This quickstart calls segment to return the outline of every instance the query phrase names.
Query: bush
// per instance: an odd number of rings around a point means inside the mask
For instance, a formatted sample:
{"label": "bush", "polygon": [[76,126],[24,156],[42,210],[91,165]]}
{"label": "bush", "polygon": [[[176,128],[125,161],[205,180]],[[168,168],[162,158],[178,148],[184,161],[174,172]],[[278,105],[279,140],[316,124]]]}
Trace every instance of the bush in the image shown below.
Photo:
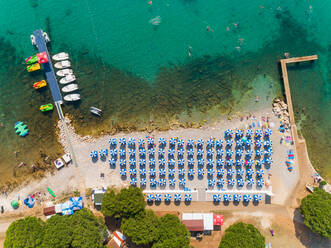
{"label": "bush", "polygon": [[304,217],[304,224],[308,227],[314,232],[319,234],[325,237],[331,238],[331,195],[323,190],[319,189],[320,188],[315,188],[313,193],[309,195],[302,199],[301,204],[300,210]]}
{"label": "bush", "polygon": [[265,246],[265,240],[264,236],[262,236],[258,229],[257,229],[251,224],[247,224],[240,222],[230,226],[230,227],[226,229],[225,234],[220,243],[219,248],[239,248],[237,247],[246,248],[264,248]]}

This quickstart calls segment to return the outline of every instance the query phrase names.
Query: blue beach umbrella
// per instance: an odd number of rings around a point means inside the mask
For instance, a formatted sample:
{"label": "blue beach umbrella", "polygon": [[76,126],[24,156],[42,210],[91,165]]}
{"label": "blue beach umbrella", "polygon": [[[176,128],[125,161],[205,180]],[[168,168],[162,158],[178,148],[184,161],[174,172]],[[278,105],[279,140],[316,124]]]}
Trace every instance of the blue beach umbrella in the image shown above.
{"label": "blue beach umbrella", "polygon": [[194,156],[194,150],[193,149],[189,149],[187,152],[188,156]]}
{"label": "blue beach umbrella", "polygon": [[259,157],[263,155],[263,151],[261,149],[257,149],[256,152],[256,156]]}
{"label": "blue beach umbrella", "polygon": [[221,149],[217,149],[216,153],[217,157],[222,157],[223,155],[223,150]]}
{"label": "blue beach umbrella", "polygon": [[152,194],[148,194],[147,197],[147,201],[150,202],[154,200],[154,196]]}
{"label": "blue beach umbrella", "polygon": [[162,200],[161,194],[156,194],[155,197],[155,201],[161,201],[161,198]]}
{"label": "blue beach umbrella", "polygon": [[210,169],[207,169],[207,172],[208,176],[213,176],[214,175],[214,171],[211,167]]}
{"label": "blue beach umbrella", "polygon": [[262,177],[264,174],[264,170],[261,169],[256,171],[256,175],[259,177]]}
{"label": "blue beach umbrella", "polygon": [[120,163],[119,161],[121,167],[127,166],[126,165],[126,160],[124,159],[120,159]]}
{"label": "blue beach umbrella", "polygon": [[205,173],[204,169],[200,168],[199,170],[198,168],[198,174],[199,176],[203,176]]}
{"label": "blue beach umbrella", "polygon": [[205,162],[205,159],[203,158],[199,159],[198,160],[198,166],[203,166]]}
{"label": "blue beach umbrella", "polygon": [[236,173],[238,177],[242,177],[244,174],[244,170],[242,169],[237,169]]}
{"label": "blue beach umbrella", "polygon": [[114,158],[110,158],[108,161],[110,166],[114,166],[116,164],[116,160]]}
{"label": "blue beach umbrella", "polygon": [[176,180],[174,179],[170,179],[169,182],[170,187],[171,186],[175,186]]}
{"label": "blue beach umbrella", "polygon": [[232,159],[230,159],[226,162],[228,167],[232,167],[234,164],[234,160]]}
{"label": "blue beach umbrella", "polygon": [[212,157],[214,153],[214,152],[212,149],[208,149],[207,151],[207,155],[208,157]]}
{"label": "blue beach umbrella", "polygon": [[150,176],[155,176],[156,174],[156,170],[154,168],[150,168],[149,173]]}
{"label": "blue beach umbrella", "polygon": [[126,176],[126,169],[124,168],[122,169],[120,169],[120,175],[122,176]]}
{"label": "blue beach umbrella", "polygon": [[265,150],[265,156],[270,157],[272,154],[272,149],[270,148],[267,150]]}
{"label": "blue beach umbrella", "polygon": [[139,139],[138,143],[140,147],[143,147],[145,144],[145,140],[141,138],[142,139]]}
{"label": "blue beach umbrella", "polygon": [[256,140],[255,145],[256,148],[258,148],[262,147],[263,144],[261,140]]}
{"label": "blue beach umbrella", "polygon": [[163,157],[165,153],[164,149],[160,148],[158,151],[158,155],[161,157]]}
{"label": "blue beach umbrella", "polygon": [[122,146],[126,145],[126,139],[124,138],[120,138],[119,141],[120,145]]}
{"label": "blue beach umbrella", "polygon": [[134,149],[130,149],[129,152],[130,157],[135,157],[135,150]]}
{"label": "blue beach umbrella", "polygon": [[234,170],[232,169],[228,169],[227,172],[227,176],[232,177],[234,173]]}
{"label": "blue beach umbrella", "polygon": [[270,157],[269,157],[265,159],[265,163],[269,165],[271,165],[273,163],[273,159]]}
{"label": "blue beach umbrella", "polygon": [[178,149],[179,148],[184,146],[184,142],[183,139],[179,139],[177,142]]}
{"label": "blue beach umbrella", "polygon": [[189,159],[188,160],[188,165],[190,166],[194,166],[194,160],[195,159],[191,158]]}
{"label": "blue beach umbrella", "polygon": [[135,139],[134,138],[130,138],[129,137],[128,144],[130,147],[134,147],[135,145]]}
{"label": "blue beach umbrella", "polygon": [[137,183],[137,178],[133,177],[135,178],[131,178],[130,180],[130,184],[133,186],[135,186]]}
{"label": "blue beach umbrella", "polygon": [[153,138],[149,137],[147,141],[149,146],[153,146],[155,142]]}
{"label": "blue beach umbrella", "polygon": [[92,152],[91,150],[90,157],[93,158],[97,158],[98,156],[98,151],[94,150]]}
{"label": "blue beach umbrella", "polygon": [[247,160],[247,165],[245,166],[249,167],[252,167],[254,165],[254,161],[252,159],[248,159],[250,160]]}
{"label": "blue beach umbrella", "polygon": [[137,170],[135,169],[130,169],[129,171],[130,175],[136,176],[135,175],[137,174]]}
{"label": "blue beach umbrella", "polygon": [[256,130],[255,133],[255,138],[258,139],[263,135],[262,130]]}
{"label": "blue beach umbrella", "polygon": [[223,170],[225,169],[217,169],[217,176],[222,177],[223,176],[225,171]]}
{"label": "blue beach umbrella", "polygon": [[190,194],[185,194],[185,199],[184,197],[185,201],[187,201],[188,202],[192,200],[192,195]]}
{"label": "blue beach umbrella", "polygon": [[165,164],[165,160],[166,159],[163,158],[159,159],[159,164],[160,166],[164,166]]}
{"label": "blue beach umbrella", "polygon": [[166,201],[170,201],[171,199],[171,195],[169,194],[165,194],[164,197],[165,202]]}
{"label": "blue beach umbrella", "polygon": [[161,179],[160,180],[159,185],[162,186],[166,186],[166,180],[167,179],[163,178]]}
{"label": "blue beach umbrella", "polygon": [[100,157],[106,157],[108,154],[108,149],[101,149],[99,153]]}
{"label": "blue beach umbrella", "polygon": [[226,150],[226,157],[228,158],[232,157],[233,153],[233,150],[229,149],[230,150]]}
{"label": "blue beach umbrella", "polygon": [[183,166],[184,166],[185,162],[185,160],[183,159],[179,159],[178,161],[178,165]]}
{"label": "blue beach umbrella", "polygon": [[223,146],[223,141],[221,140],[217,140],[216,143],[216,148],[222,148]]}
{"label": "blue beach umbrella", "polygon": [[243,150],[239,149],[237,150],[236,151],[236,155],[237,157],[241,157],[243,154]]}
{"label": "blue beach umbrella", "polygon": [[195,172],[195,170],[193,169],[189,169],[188,172],[189,177],[190,176],[194,176]]}
{"label": "blue beach umbrella", "polygon": [[227,141],[226,139],[226,144],[227,148],[231,148],[233,144],[234,143],[232,139],[228,139]]}
{"label": "blue beach umbrella", "polygon": [[258,194],[254,194],[253,197],[253,201],[258,202],[262,200],[262,195]]}
{"label": "blue beach umbrella", "polygon": [[217,180],[217,185],[221,187],[225,184],[225,180],[222,178],[221,178]]}
{"label": "blue beach umbrella", "polygon": [[204,144],[204,140],[202,139],[198,139],[197,142],[197,147],[201,148]]}
{"label": "blue beach umbrella", "polygon": [[179,169],[179,171],[178,172],[180,176],[184,176],[185,174],[185,169]]}
{"label": "blue beach umbrella", "polygon": [[212,187],[215,186],[216,183],[214,179],[209,179],[208,182],[208,186]]}
{"label": "blue beach umbrella", "polygon": [[250,159],[252,157],[253,153],[253,151],[251,150],[246,150],[245,158],[248,159]]}
{"label": "blue beach umbrella", "polygon": [[[116,157],[118,153],[117,149],[112,149],[111,151],[110,149],[110,154],[112,157]],[[107,156],[108,154],[108,149],[106,152]]]}
{"label": "blue beach umbrella", "polygon": [[224,160],[222,159],[217,159],[216,164],[218,169],[219,168],[220,168],[224,166]]}
{"label": "blue beach umbrella", "polygon": [[214,147],[214,140],[210,138],[208,139],[207,140],[207,147],[211,148]]}
{"label": "blue beach umbrella", "polygon": [[246,132],[246,136],[248,137],[252,137],[254,133],[253,132],[251,129],[248,129]]}
{"label": "blue beach umbrella", "polygon": [[236,135],[235,133],[236,139],[238,139],[242,138],[243,134],[243,132],[240,128],[239,130],[236,130]]}
{"label": "blue beach umbrella", "polygon": [[141,178],[140,181],[140,185],[142,186],[146,186],[147,182],[145,178]]}
{"label": "blue beach umbrella", "polygon": [[243,166],[244,165],[244,161],[242,159],[238,159],[237,161],[236,159],[236,166],[239,167]]}
{"label": "blue beach umbrella", "polygon": [[198,149],[197,151],[197,155],[198,157],[202,157],[204,154],[204,153],[203,149]]}
{"label": "blue beach umbrella", "polygon": [[149,165],[151,166],[155,166],[155,164],[156,160],[154,158],[150,158],[149,161]]}
{"label": "blue beach umbrella", "polygon": [[225,137],[227,137],[232,138],[233,134],[233,130],[232,129],[229,129],[225,130],[225,135],[224,133]]}
{"label": "blue beach umbrella", "polygon": [[180,178],[179,181],[179,185],[181,186],[185,186],[186,182],[186,179],[184,178]]}
{"label": "blue beach umbrella", "polygon": [[174,159],[170,159],[168,163],[170,167],[171,165],[172,167],[175,166],[175,162],[176,163]]}
{"label": "blue beach umbrella", "polygon": [[253,186],[254,184],[254,179],[253,178],[249,178],[247,181],[247,183],[249,186]]}
{"label": "blue beach umbrella", "polygon": [[132,157],[129,161],[129,165],[131,166],[135,166],[136,164],[136,160],[133,158]]}
{"label": "blue beach umbrella", "polygon": [[240,179],[237,179],[237,184],[239,187],[243,187],[244,185],[244,180],[242,178],[238,178]]}
{"label": "blue beach umbrella", "polygon": [[269,129],[267,129],[264,131],[264,135],[267,137],[271,136],[272,132],[271,129],[267,128]]}
{"label": "blue beach umbrella", "polygon": [[150,185],[151,187],[155,187],[157,185],[157,181],[153,178],[151,178],[150,181]]}
{"label": "blue beach umbrella", "polygon": [[243,144],[244,144],[242,140],[243,139],[239,139],[238,141],[237,139],[236,146],[238,148],[242,148]]}
{"label": "blue beach umbrella", "polygon": [[152,148],[148,150],[149,156],[154,156],[155,154],[155,150],[156,149]]}
{"label": "blue beach umbrella", "polygon": [[253,169],[247,169],[246,171],[246,175],[251,176],[253,176],[254,172]]}
{"label": "blue beach umbrella", "polygon": [[264,180],[265,179],[261,178],[257,180],[257,184],[260,188],[261,187],[264,185]]}
{"label": "blue beach umbrella", "polygon": [[145,157],[146,155],[146,151],[143,147],[142,149],[139,149],[139,153],[140,157]]}
{"label": "blue beach umbrella", "polygon": [[214,160],[210,159],[209,158],[207,164],[209,167],[213,167],[214,163]]}
{"label": "blue beach umbrella", "polygon": [[176,202],[181,201],[181,194],[176,193],[174,196],[174,199]]}
{"label": "blue beach umbrella", "polygon": [[176,142],[174,138],[170,138],[169,142],[169,146],[174,146]]}
{"label": "blue beach umbrella", "polygon": [[194,140],[192,139],[188,139],[187,146],[189,147],[193,147],[194,145]]}
{"label": "blue beach umbrella", "polygon": [[140,176],[145,176],[146,174],[146,169],[143,168],[139,170],[140,174]]}
{"label": "blue beach umbrella", "polygon": [[240,202],[241,200],[241,195],[239,194],[234,194],[233,197],[233,201],[236,202]]}
{"label": "blue beach umbrella", "polygon": [[109,141],[109,144],[112,146],[116,146],[117,144],[117,140],[115,138],[111,138]]}
{"label": "blue beach umbrella", "polygon": [[250,202],[252,198],[251,197],[250,195],[246,194],[244,194],[243,197],[243,201],[248,202]]}
{"label": "blue beach umbrella", "polygon": [[223,195],[223,199],[226,203],[227,202],[231,201],[232,197],[230,196],[232,195],[226,194]]}
{"label": "blue beach umbrella", "polygon": [[173,149],[169,149],[168,152],[168,156],[173,157],[175,154],[175,150]]}
{"label": "blue beach umbrella", "polygon": [[245,143],[246,148],[250,148],[253,144],[253,141],[250,139],[246,141],[248,142]]}
{"label": "blue beach umbrella", "polygon": [[261,160],[256,160],[256,167],[261,168],[262,167],[263,161]]}
{"label": "blue beach umbrella", "polygon": [[159,175],[161,176],[165,176],[166,172],[167,171],[163,168],[162,167],[159,171]]}
{"label": "blue beach umbrella", "polygon": [[213,197],[213,201],[216,202],[220,202],[221,200],[221,196],[218,194],[214,194]]}
{"label": "blue beach umbrella", "polygon": [[264,147],[266,148],[268,148],[272,147],[272,141],[271,140],[267,140],[266,142],[265,140]]}
{"label": "blue beach umbrella", "polygon": [[178,157],[182,157],[184,154],[184,149],[182,148],[178,150],[177,153]]}
{"label": "blue beach umbrella", "polygon": [[169,169],[168,172],[169,177],[173,177],[175,174],[175,170],[173,169]]}
{"label": "blue beach umbrella", "polygon": [[166,145],[166,141],[164,137],[160,137],[162,138],[159,138],[159,143],[161,146],[165,146]]}
{"label": "blue beach umbrella", "polygon": [[119,149],[119,153],[121,157],[125,157],[126,155],[126,150],[125,149],[121,149],[120,151]]}

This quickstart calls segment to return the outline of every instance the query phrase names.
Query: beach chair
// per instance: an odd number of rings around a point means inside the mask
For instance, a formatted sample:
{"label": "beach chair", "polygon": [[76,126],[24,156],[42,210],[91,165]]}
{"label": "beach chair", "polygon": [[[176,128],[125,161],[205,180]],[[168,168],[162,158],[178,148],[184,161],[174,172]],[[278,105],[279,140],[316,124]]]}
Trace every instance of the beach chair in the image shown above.
{"label": "beach chair", "polygon": [[288,153],[288,159],[294,160],[294,154],[293,150],[289,150]]}
{"label": "beach chair", "polygon": [[291,172],[293,169],[293,161],[286,161],[287,169]]}

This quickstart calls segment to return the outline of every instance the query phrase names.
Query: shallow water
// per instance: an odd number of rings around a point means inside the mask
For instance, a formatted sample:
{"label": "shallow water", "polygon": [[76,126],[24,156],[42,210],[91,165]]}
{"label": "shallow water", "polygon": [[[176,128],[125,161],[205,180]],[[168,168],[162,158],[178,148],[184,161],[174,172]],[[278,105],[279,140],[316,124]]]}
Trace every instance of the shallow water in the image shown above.
{"label": "shallow water", "polygon": [[[12,169],[21,161],[31,164],[38,162],[37,167],[43,170],[48,167],[43,161],[46,155],[55,159],[61,152],[54,135],[57,116],[56,112],[45,114],[38,112],[39,105],[52,101],[49,91],[35,92],[32,88],[32,83],[43,78],[43,73],[28,75],[22,64],[22,60],[35,52],[28,37],[38,27],[48,32],[52,41],[50,49],[52,53],[69,51],[83,100],[78,105],[64,105],[64,111],[74,116],[75,127],[82,134],[106,132],[115,132],[119,130],[140,130],[165,129],[175,126],[198,126],[235,112],[253,107],[255,95],[260,97],[259,107],[280,93],[281,85],[278,61],[286,51],[295,56],[318,54],[320,59],[312,65],[301,65],[289,70],[290,81],[297,122],[308,143],[309,154],[315,166],[319,167],[324,176],[330,176],[330,159],[327,155],[331,149],[330,66],[330,43],[331,39],[330,20],[331,2],[318,0],[302,1],[285,0],[272,2],[265,0],[237,1],[180,0],[154,1],[151,6],[145,1],[89,1],[18,1],[8,0],[0,11],[0,48],[0,59],[3,65],[0,69],[0,172],[4,179],[13,174]],[[31,133],[27,138],[19,138],[13,131],[13,124],[18,120],[26,121]],[[97,119],[88,113],[88,106],[97,106],[104,110],[103,119]],[[150,25],[149,20],[159,16],[161,21],[158,26]],[[16,170],[16,178],[32,170]],[[268,88],[271,81],[274,87]]]}

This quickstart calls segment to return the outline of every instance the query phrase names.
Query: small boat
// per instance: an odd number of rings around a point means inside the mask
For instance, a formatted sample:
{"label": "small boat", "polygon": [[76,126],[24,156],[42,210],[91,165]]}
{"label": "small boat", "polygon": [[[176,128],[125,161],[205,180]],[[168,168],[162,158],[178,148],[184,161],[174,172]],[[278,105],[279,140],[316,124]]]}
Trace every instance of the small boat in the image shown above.
{"label": "small boat", "polygon": [[73,70],[69,69],[62,69],[64,70],[60,70],[56,72],[56,75],[62,77],[67,76],[65,75],[73,74]]}
{"label": "small boat", "polygon": [[40,80],[42,81],[36,82],[34,83],[33,86],[35,89],[39,89],[46,86],[47,84],[48,83],[44,80]]}
{"label": "small boat", "polygon": [[97,108],[92,106],[91,108],[90,106],[90,111],[93,115],[94,114],[98,116],[101,116],[102,114],[102,110],[101,110]]}
{"label": "small boat", "polygon": [[70,61],[66,60],[62,61],[61,61],[54,64],[55,68],[60,69],[62,69],[70,67],[71,65]]}
{"label": "small boat", "polygon": [[67,84],[72,82],[76,80],[76,78],[74,74],[69,74],[59,80],[60,84]]}
{"label": "small boat", "polygon": [[71,92],[77,90],[78,90],[78,85],[76,84],[70,84],[62,88],[62,92],[66,92],[64,93]]}
{"label": "small boat", "polygon": [[19,168],[25,165],[24,164],[23,162],[22,162],[21,161],[18,165]]}
{"label": "small boat", "polygon": [[80,94],[70,94],[65,96],[64,95],[64,100],[67,101],[76,101],[80,100]]}
{"label": "small boat", "polygon": [[34,64],[28,65],[27,68],[26,68],[28,72],[32,72],[38,70],[40,70],[40,64],[36,63]]}
{"label": "small boat", "polygon": [[32,64],[39,62],[38,61],[38,59],[36,55],[32,55],[34,56],[31,56],[26,59],[25,58],[25,63],[29,65]]}
{"label": "small boat", "polygon": [[14,126],[16,134],[17,134],[22,137],[26,136],[29,132],[27,125],[20,121],[16,122]]}
{"label": "small boat", "polygon": [[62,52],[57,54],[56,54],[52,56],[52,59],[57,61],[66,60],[69,58],[69,54],[64,52]]}
{"label": "small boat", "polygon": [[30,37],[32,45],[36,45],[35,36],[34,35],[30,35]]}
{"label": "small boat", "polygon": [[47,187],[47,191],[55,198],[56,196],[54,192],[49,188],[51,187]]}
{"label": "small boat", "polygon": [[49,104],[42,105],[40,106],[40,110],[41,112],[45,112],[53,110],[54,107],[53,106],[50,102]]}
{"label": "small boat", "polygon": [[45,32],[43,32],[43,36],[46,42],[46,43],[50,42],[50,39],[47,33]]}

